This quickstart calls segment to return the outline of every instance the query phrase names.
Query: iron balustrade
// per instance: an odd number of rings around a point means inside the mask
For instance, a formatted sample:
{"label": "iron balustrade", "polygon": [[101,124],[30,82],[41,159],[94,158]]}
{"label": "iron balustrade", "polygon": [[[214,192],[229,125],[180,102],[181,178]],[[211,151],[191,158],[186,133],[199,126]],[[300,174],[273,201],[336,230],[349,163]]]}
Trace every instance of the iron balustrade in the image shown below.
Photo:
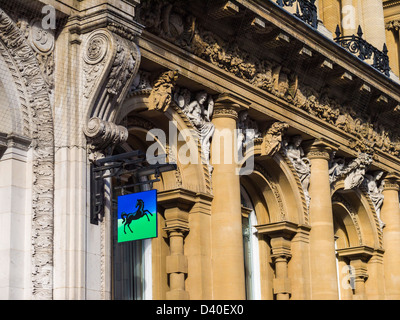
{"label": "iron balustrade", "polygon": [[373,59],[372,67],[373,67],[389,77],[390,76],[389,71],[390,71],[389,62],[388,51],[385,43],[383,46],[382,52],[362,38],[363,34],[362,30],[360,26],[358,28],[357,35],[345,36],[341,36],[340,28],[337,26],[335,34],[337,35],[334,41],[350,52],[356,55],[356,53],[361,60],[366,60]]}
{"label": "iron balustrade", "polygon": [[317,14],[317,8],[315,4],[315,0],[277,0],[276,3],[281,7],[292,7],[296,2],[296,12],[297,13],[293,14],[314,28],[317,29],[318,25]]}

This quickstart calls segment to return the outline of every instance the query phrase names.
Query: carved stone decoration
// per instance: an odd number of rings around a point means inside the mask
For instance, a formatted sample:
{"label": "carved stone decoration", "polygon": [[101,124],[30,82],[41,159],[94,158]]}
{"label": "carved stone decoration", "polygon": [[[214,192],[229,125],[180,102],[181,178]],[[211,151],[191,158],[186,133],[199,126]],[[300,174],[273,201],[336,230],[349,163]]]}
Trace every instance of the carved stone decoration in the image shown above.
{"label": "carved stone decoration", "polygon": [[175,71],[167,71],[161,74],[159,78],[154,82],[152,90],[149,97],[149,110],[158,110],[165,113],[168,109],[173,98],[173,89],[175,85],[178,78],[178,72],[174,70]]}
{"label": "carved stone decoration", "polygon": [[370,174],[365,174],[364,180],[362,184],[370,198],[372,202],[378,217],[382,229],[384,226],[384,224],[380,217],[380,213],[384,198],[383,191],[384,186],[384,182],[382,179],[384,172],[382,171],[378,171]]}
{"label": "carved stone decoration", "polygon": [[119,108],[126,96],[136,75],[139,68],[141,57],[138,46],[132,41],[123,38],[117,34],[113,33],[106,29],[97,29],[87,36],[86,42],[84,41],[82,53],[83,65],[82,79],[84,88],[83,94],[86,99],[84,102],[89,111],[90,117],[97,117],[106,121],[112,121],[118,112]]}
{"label": "carved stone decoration", "polygon": [[99,33],[94,33],[87,41],[85,46],[83,50],[84,53],[83,58],[86,64],[83,66],[85,80],[84,83],[84,97],[88,99],[91,95],[97,79],[99,75],[105,66],[105,58],[108,51],[108,43],[110,40],[109,36],[105,33],[101,32]]}
{"label": "carved stone decoration", "polygon": [[304,151],[301,146],[302,141],[302,137],[300,135],[296,135],[292,137],[290,141],[284,139],[282,145],[282,149],[283,153],[287,156],[293,165],[299,177],[306,199],[307,206],[309,206],[310,200],[311,200],[309,194],[308,189],[310,180],[311,170],[310,165],[310,161],[305,155]]}
{"label": "carved stone decoration", "polygon": [[336,154],[336,151],[332,151],[331,157],[329,161],[329,180],[331,185],[339,178],[343,171],[345,166],[346,162],[344,158],[335,158]]}
{"label": "carved stone decoration", "polygon": [[139,71],[134,79],[129,91],[128,96],[132,96],[139,93],[150,93],[152,89],[152,85],[150,79],[150,73],[142,70],[139,70]]}
{"label": "carved stone decoration", "polygon": [[[138,14],[140,22],[147,27],[147,30],[184,49],[217,67],[226,71],[244,80],[258,88],[271,93],[298,108],[354,136],[349,142],[349,146],[359,152],[371,153],[377,148],[384,152],[394,156],[400,156],[400,129],[395,132],[387,132],[382,125],[381,120],[373,122],[362,114],[355,112],[353,107],[341,104],[338,99],[330,97],[324,88],[319,91],[300,83],[298,77],[295,72],[274,61],[261,59],[238,46],[237,42],[225,41],[202,25],[191,15],[185,12],[184,7],[178,4],[172,7],[168,1],[150,0],[144,3]],[[397,23],[388,24],[388,28],[396,27]],[[396,127],[397,123],[393,122],[390,127]]]}
{"label": "carved stone decoration", "polygon": [[282,146],[283,137],[285,133],[289,127],[289,125],[283,122],[276,121],[269,127],[265,134],[263,139],[262,152],[263,155],[274,156],[277,152],[281,150]]}
{"label": "carved stone decoration", "polygon": [[54,88],[54,67],[55,69],[54,55],[55,37],[54,30],[50,29],[43,29],[41,24],[41,20],[34,20],[30,22],[25,18],[21,18],[17,23],[17,25],[28,41],[31,47],[35,53],[43,76],[50,90]]}
{"label": "carved stone decoration", "polygon": [[114,147],[122,143],[127,141],[129,135],[128,131],[125,127],[117,125],[113,123],[105,121],[95,117],[90,119],[87,125],[84,129],[84,132],[87,138],[88,144],[88,156],[90,161],[94,162],[99,159],[103,158],[107,155],[111,154]]}
{"label": "carved stone decoration", "polygon": [[[205,163],[209,165],[210,157],[210,145],[215,129],[213,123],[211,122],[214,110],[214,99],[204,91],[197,92],[196,94],[192,94],[187,88],[176,88],[174,95],[174,101],[183,112],[196,130],[199,137],[201,147],[202,159]],[[210,172],[212,169],[210,166]]]}
{"label": "carved stone decoration", "polygon": [[371,164],[372,162],[372,155],[365,153],[360,153],[358,157],[347,164],[343,164],[343,159],[334,159],[330,161],[330,182],[332,183],[336,182],[340,178],[344,178],[344,190],[348,190],[356,188],[360,186],[364,179],[366,172]]}
{"label": "carved stone decoration", "polygon": [[247,109],[243,111],[239,112],[238,117],[237,125],[238,131],[238,141],[237,139],[238,146],[238,150],[245,150],[248,143],[253,142],[254,144],[254,140],[260,138],[262,136],[258,126],[257,122],[249,117]]}
{"label": "carved stone decoration", "polygon": [[[5,12],[0,9],[0,52],[11,73],[21,87],[20,101],[26,115],[25,124],[27,128],[27,136],[32,138],[33,159],[32,204],[32,228],[31,232],[32,254],[31,284],[32,292],[32,299],[53,299],[53,237],[54,215],[54,130],[51,102],[49,95],[49,87],[41,71],[39,63],[35,53],[25,37],[25,33],[21,31]],[[28,116],[34,114],[33,118]]]}

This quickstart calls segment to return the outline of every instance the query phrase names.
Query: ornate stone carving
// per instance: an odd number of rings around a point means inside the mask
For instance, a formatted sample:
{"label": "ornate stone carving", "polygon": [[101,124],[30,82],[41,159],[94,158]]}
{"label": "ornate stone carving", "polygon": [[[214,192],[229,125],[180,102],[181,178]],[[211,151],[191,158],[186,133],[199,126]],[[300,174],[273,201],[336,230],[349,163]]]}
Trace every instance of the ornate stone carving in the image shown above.
{"label": "ornate stone carving", "polygon": [[331,159],[330,164],[330,182],[332,183],[336,182],[340,178],[344,178],[344,189],[347,190],[356,188],[360,186],[364,179],[366,172],[371,164],[372,162],[372,155],[364,153],[360,153],[358,157],[346,164],[344,159]]}
{"label": "ornate stone carving", "polygon": [[263,141],[262,153],[263,155],[274,156],[277,152],[281,150],[282,146],[283,137],[285,133],[289,127],[289,125],[283,122],[276,121],[269,127],[264,136]]}
{"label": "ornate stone carving", "polygon": [[133,81],[132,85],[129,91],[128,96],[132,96],[136,94],[143,93],[150,93],[152,89],[152,85],[150,79],[150,74],[151,73],[140,70],[136,76]]}
{"label": "ornate stone carving", "polygon": [[162,73],[158,79],[154,82],[152,90],[149,97],[149,110],[158,110],[164,112],[166,112],[169,107],[171,102],[173,98],[173,89],[175,85],[178,78],[178,71],[167,71]]}
{"label": "ornate stone carving", "polygon": [[177,88],[173,98],[175,102],[188,118],[196,130],[200,139],[202,157],[206,164],[209,164],[210,156],[210,148],[211,140],[215,130],[215,128],[211,121],[214,110],[214,99],[204,91],[197,92],[194,96],[187,88]]}
{"label": "ornate stone carving", "polygon": [[87,36],[83,46],[82,55],[83,63],[82,72],[84,90],[83,94],[86,99],[84,102],[89,110],[90,117],[97,117],[107,121],[112,119],[126,96],[136,75],[139,68],[141,57],[138,46],[133,42],[123,38],[116,34],[112,33],[106,29],[97,29]]}
{"label": "ornate stone carving", "polygon": [[44,78],[50,90],[54,88],[54,70],[55,66],[54,57],[54,53],[55,39],[54,30],[50,29],[46,30],[42,28],[41,21],[39,20],[32,20],[30,23],[27,18],[20,18],[17,24],[23,34],[28,41],[31,47],[34,51]]}
{"label": "ornate stone carving", "polygon": [[353,148],[359,152],[370,153],[375,149],[379,149],[394,156],[400,156],[400,130],[389,132],[385,129],[381,122],[373,122],[363,114],[357,114],[351,106],[339,103],[336,98],[329,97],[325,87],[319,92],[312,88],[299,83],[297,74],[276,62],[263,60],[237,46],[237,42],[225,41],[215,34],[207,30],[203,26],[199,25],[194,17],[186,13],[183,7],[177,6],[172,7],[168,1],[149,0],[145,3],[139,13],[139,19],[150,31],[220,68],[252,84],[256,87],[269,92],[314,116],[319,118],[354,136],[349,142],[349,147]]}
{"label": "ornate stone carving", "polygon": [[258,126],[257,122],[249,117],[247,109],[239,113],[238,118],[237,126],[238,130],[238,137],[237,141],[238,145],[238,150],[245,150],[248,143],[252,142],[256,139],[261,138],[261,133]]}
{"label": "ornate stone carving", "polygon": [[311,171],[310,166],[310,160],[305,156],[304,151],[301,146],[302,138],[300,135],[297,135],[292,137],[290,141],[286,139],[283,140],[282,147],[283,152],[289,159],[293,165],[299,177],[306,199],[307,207],[310,201],[310,197],[308,191],[309,184],[310,180]]}
{"label": "ornate stone carving", "polygon": [[36,55],[26,39],[24,34],[4,11],[0,9],[0,52],[14,77],[24,93],[20,96],[21,104],[29,116],[32,112],[33,117],[25,119],[29,131],[27,135],[32,138],[33,157],[32,212],[32,299],[53,299],[53,231],[54,197],[53,193],[54,187],[54,132],[52,110],[49,94],[49,87],[41,71]]}
{"label": "ornate stone carving", "polygon": [[364,180],[362,184],[370,198],[372,202],[378,217],[382,229],[384,224],[380,217],[380,213],[384,198],[383,192],[384,186],[384,182],[382,179],[384,172],[382,171],[378,171],[370,174],[365,174]]}
{"label": "ornate stone carving", "polygon": [[89,160],[93,162],[106,156],[111,154],[112,149],[119,144],[127,141],[129,135],[128,131],[125,127],[117,125],[113,123],[105,121],[95,117],[90,119],[87,125],[84,129],[84,132],[87,138],[88,144],[88,148]]}

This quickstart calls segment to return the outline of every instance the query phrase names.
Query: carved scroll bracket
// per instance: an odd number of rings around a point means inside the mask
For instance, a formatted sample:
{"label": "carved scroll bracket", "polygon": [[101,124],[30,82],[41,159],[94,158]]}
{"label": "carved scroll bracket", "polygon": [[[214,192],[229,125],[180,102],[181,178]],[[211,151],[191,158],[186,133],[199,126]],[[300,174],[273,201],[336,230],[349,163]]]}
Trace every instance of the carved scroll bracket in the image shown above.
{"label": "carved scroll bracket", "polygon": [[128,139],[129,132],[125,127],[116,125],[116,124],[102,120],[96,117],[90,119],[87,126],[83,129],[88,142],[88,150],[89,160],[93,162],[106,156],[111,154],[112,150],[115,146],[124,142]]}

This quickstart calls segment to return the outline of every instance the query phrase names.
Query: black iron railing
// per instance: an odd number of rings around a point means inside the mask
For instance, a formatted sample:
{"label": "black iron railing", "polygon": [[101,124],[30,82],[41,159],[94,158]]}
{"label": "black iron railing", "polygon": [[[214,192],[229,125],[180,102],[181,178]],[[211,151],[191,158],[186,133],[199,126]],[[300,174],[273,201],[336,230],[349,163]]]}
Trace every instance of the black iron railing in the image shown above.
{"label": "black iron railing", "polygon": [[373,59],[372,67],[373,67],[383,73],[387,76],[390,76],[389,71],[390,71],[389,62],[388,51],[385,43],[383,46],[382,52],[362,38],[363,34],[361,27],[359,25],[357,35],[345,36],[341,36],[340,28],[337,26],[335,34],[336,34],[335,42],[339,44],[350,52],[358,56],[362,60],[366,60]]}
{"label": "black iron railing", "polygon": [[294,3],[296,6],[296,12],[297,13],[293,14],[314,28],[317,29],[318,24],[317,17],[317,8],[315,4],[315,0],[277,0],[276,2],[279,6],[283,7],[287,6],[288,7],[293,7]]}

